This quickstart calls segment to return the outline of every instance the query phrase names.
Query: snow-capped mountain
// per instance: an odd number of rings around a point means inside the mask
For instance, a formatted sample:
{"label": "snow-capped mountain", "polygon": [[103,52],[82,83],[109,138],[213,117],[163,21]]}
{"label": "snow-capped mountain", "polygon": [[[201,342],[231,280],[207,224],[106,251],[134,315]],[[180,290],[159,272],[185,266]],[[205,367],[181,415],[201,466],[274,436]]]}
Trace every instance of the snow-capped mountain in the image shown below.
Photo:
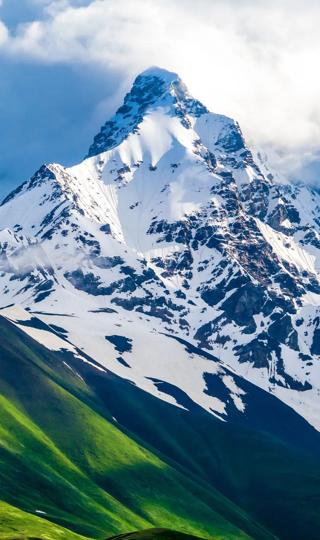
{"label": "snow-capped mountain", "polygon": [[[254,158],[237,123],[232,119],[213,113],[191,96],[178,75],[152,67],[138,76],[115,116],[104,124],[81,164],[67,169],[57,164],[43,165],[35,175],[7,197],[0,208],[0,286],[2,307],[19,304],[61,336],[60,342],[42,336],[42,342],[53,348],[75,347],[77,352],[162,399],[181,407],[189,407],[182,395],[223,420],[246,413],[251,383],[271,393],[320,430],[320,279],[320,196],[307,186],[299,186],[274,178],[259,159]],[[18,323],[31,316],[8,307],[1,313]],[[38,339],[31,321],[22,327]]]}

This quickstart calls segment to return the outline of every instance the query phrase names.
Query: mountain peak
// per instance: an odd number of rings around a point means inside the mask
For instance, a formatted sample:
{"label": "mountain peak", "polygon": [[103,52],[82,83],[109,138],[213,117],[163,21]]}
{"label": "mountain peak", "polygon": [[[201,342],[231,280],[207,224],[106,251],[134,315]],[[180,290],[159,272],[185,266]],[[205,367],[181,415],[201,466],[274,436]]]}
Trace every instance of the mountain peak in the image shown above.
{"label": "mountain peak", "polygon": [[[42,166],[27,183],[8,197],[0,208],[0,229],[9,229],[0,234],[0,305],[20,303],[43,316],[90,357],[150,393],[186,408],[191,400],[222,420],[244,414],[247,419],[249,390],[236,383],[234,374],[241,375],[293,408],[319,430],[320,355],[319,264],[320,259],[319,196],[308,189],[272,181],[260,170],[235,120],[209,111],[193,98],[177,75],[158,68],[151,68],[137,76],[120,109],[102,128],[90,150],[92,157],[68,169],[54,163]],[[215,365],[229,364],[234,373],[218,375]],[[209,351],[213,359],[204,353],[197,359],[194,347]]]}
{"label": "mountain peak", "polygon": [[164,68],[158,67],[160,66],[151,66],[139,74],[138,77],[157,77],[169,83],[177,80],[181,80],[178,74],[174,72],[172,72]]}
{"label": "mountain peak", "polygon": [[187,116],[189,115],[198,117],[205,113],[209,112],[205,106],[190,95],[186,86],[176,73],[157,67],[151,67],[138,75],[134,81],[131,90],[126,94],[123,104],[117,111],[115,115],[103,125],[99,133],[95,138],[86,157],[91,157],[111,149],[119,144],[131,133],[136,132],[146,113],[152,108],[163,106],[167,107],[171,115],[178,116],[185,127],[189,127]]}
{"label": "mountain peak", "polygon": [[169,86],[174,83],[179,83],[183,84],[181,79],[177,73],[168,70],[157,66],[151,66],[139,74],[136,78],[133,84],[135,84],[143,79],[148,78],[155,78],[159,79],[167,85]]}

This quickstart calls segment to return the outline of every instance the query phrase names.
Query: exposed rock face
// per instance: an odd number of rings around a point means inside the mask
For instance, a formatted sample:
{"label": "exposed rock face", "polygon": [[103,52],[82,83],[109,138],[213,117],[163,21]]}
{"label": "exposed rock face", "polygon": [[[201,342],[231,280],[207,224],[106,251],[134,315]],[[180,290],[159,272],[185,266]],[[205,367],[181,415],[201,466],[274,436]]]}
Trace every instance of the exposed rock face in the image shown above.
{"label": "exposed rock face", "polygon": [[[29,309],[38,311],[43,319],[58,325],[61,317],[74,343],[97,361],[159,396],[159,380],[178,386],[190,396],[194,373],[198,373],[199,404],[219,415],[212,402],[207,403],[207,380],[200,362],[191,369],[187,360],[172,372],[167,360],[175,354],[167,337],[161,354],[147,349],[148,335],[171,335],[208,351],[224,365],[281,399],[319,428],[320,312],[320,201],[319,194],[306,187],[276,183],[254,159],[236,122],[224,116],[211,113],[189,93],[177,75],[154,68],[138,76],[116,115],[103,126],[89,150],[87,158],[77,166],[68,169],[56,164],[43,166],[33,177],[5,199],[0,210],[0,285],[2,304],[20,303]],[[119,357],[106,335],[131,339],[132,352],[126,351]]]}

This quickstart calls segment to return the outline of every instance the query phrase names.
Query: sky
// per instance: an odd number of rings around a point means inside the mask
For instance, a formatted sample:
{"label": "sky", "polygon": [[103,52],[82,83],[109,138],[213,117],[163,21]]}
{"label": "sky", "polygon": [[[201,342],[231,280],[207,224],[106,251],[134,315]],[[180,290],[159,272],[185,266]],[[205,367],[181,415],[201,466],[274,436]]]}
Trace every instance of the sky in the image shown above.
{"label": "sky", "polygon": [[177,72],[187,85],[191,93],[206,104],[210,110],[237,119],[249,143],[266,152],[272,165],[294,181],[305,181],[320,187],[320,76],[319,72],[320,44],[319,22],[320,18],[320,2],[316,0],[190,0],[0,0],[0,198],[27,178],[45,162],[58,162],[68,166],[82,159],[99,128],[117,109],[136,74],[149,67],[155,65]]}

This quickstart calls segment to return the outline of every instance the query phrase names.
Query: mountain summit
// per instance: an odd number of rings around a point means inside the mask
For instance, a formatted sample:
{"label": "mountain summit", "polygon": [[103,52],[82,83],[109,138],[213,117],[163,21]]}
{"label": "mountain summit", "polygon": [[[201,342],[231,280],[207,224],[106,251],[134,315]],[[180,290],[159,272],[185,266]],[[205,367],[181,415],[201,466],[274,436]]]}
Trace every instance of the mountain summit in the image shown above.
{"label": "mountain summit", "polygon": [[[136,131],[144,120],[160,111],[164,112],[167,117],[178,118],[182,126],[188,129],[192,128],[197,118],[209,113],[208,109],[199,101],[193,98],[189,93],[187,88],[177,74],[155,67],[145,71],[136,78],[130,91],[125,97],[123,105],[118,109],[114,117],[106,122],[92,144],[87,157],[94,156],[118,146],[123,140]],[[219,115],[215,115],[216,133],[216,144],[219,136],[226,149],[233,150],[243,148],[244,144],[243,138],[238,125],[232,119]],[[158,129],[162,129],[159,124]]]}
{"label": "mountain summit", "polygon": [[[225,116],[212,113],[190,94],[178,75],[152,67],[136,78],[122,105],[96,136],[87,156],[80,164],[69,168],[56,164],[45,165],[2,202],[0,213],[0,284],[2,307],[18,303],[28,311],[17,315],[12,307],[2,311],[23,330],[51,348],[71,350],[85,362],[93,362],[96,368],[114,373],[162,400],[188,410],[196,405],[220,420],[255,424],[259,416],[273,433],[279,433],[280,425],[272,415],[274,399],[281,411],[275,416],[290,419],[293,437],[295,422],[307,422],[319,431],[320,284],[319,280],[320,220],[320,197],[309,187],[276,182],[253,156],[236,121]],[[58,337],[40,329],[39,323],[57,329]],[[32,314],[37,315],[41,322],[34,323]]]}
{"label": "mountain summit", "polygon": [[95,138],[93,143],[89,150],[88,157],[93,156],[110,149],[116,146],[124,140],[130,133],[135,131],[145,116],[160,107],[167,107],[167,114],[179,115],[184,122],[188,125],[187,115],[198,116],[208,111],[202,104],[190,96],[186,87],[177,74],[157,67],[153,67],[148,69],[140,74],[135,80],[129,93],[125,96],[123,105],[117,111],[114,117],[105,123],[99,134]]}

